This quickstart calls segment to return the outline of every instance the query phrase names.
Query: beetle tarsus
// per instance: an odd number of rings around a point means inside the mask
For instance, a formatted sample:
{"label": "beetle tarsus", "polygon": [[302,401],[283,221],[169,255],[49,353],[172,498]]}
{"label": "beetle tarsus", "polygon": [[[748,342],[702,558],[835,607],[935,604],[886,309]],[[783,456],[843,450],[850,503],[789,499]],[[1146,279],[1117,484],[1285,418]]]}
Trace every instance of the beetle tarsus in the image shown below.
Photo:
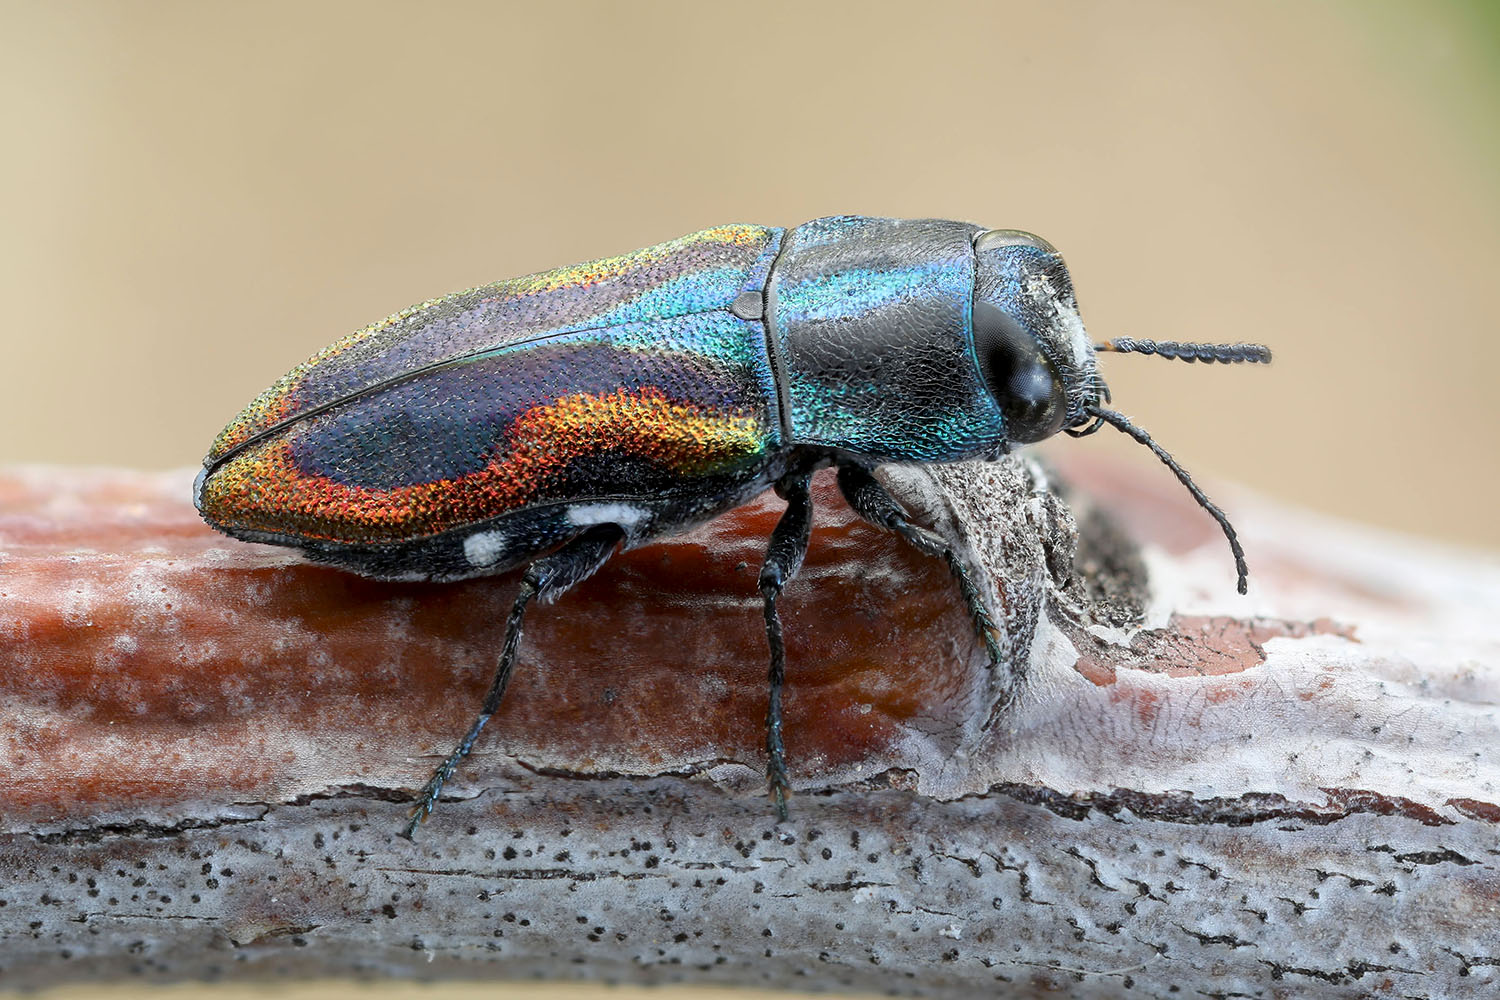
{"label": "beetle tarsus", "polygon": [[[462,741],[435,772],[419,793],[417,805],[411,810],[410,819],[402,834],[408,839],[414,839],[415,830],[431,815],[444,785],[470,751],[480,732],[493,714],[482,711],[477,717]],[[519,642],[520,618],[524,612],[525,604],[536,591],[527,594],[527,584],[523,583],[522,591],[512,612],[511,624]],[[496,682],[502,695],[508,681],[513,655],[508,663],[502,662],[503,677],[497,675]]]}
{"label": "beetle tarsus", "polygon": [[844,497],[854,511],[868,521],[898,534],[919,551],[932,557],[942,559],[957,583],[976,635],[984,646],[992,668],[1004,666],[1004,654],[999,638],[999,632],[981,592],[967,566],[948,543],[933,531],[911,523],[905,510],[875,478],[868,468],[850,463],[838,466],[838,484]]}
{"label": "beetle tarsus", "polygon": [[433,811],[443,787],[470,751],[485,725],[498,709],[509,682],[518,652],[526,609],[532,600],[554,598],[591,575],[612,555],[625,531],[615,524],[600,524],[579,535],[555,552],[534,561],[526,571],[509,616],[501,654],[491,685],[478,714],[463,738],[421,789],[402,836],[412,839],[416,830]]}
{"label": "beetle tarsus", "polygon": [[812,507],[808,472],[786,476],[777,485],[777,492],[787,500],[787,506],[771,537],[759,578],[759,587],[763,598],[766,633],[770,652],[768,713],[766,717],[767,779],[780,821],[788,818],[787,798],[790,793],[783,740],[782,692],[785,676],[785,651],[777,601],[783,589],[800,569],[809,544],[812,524]]}

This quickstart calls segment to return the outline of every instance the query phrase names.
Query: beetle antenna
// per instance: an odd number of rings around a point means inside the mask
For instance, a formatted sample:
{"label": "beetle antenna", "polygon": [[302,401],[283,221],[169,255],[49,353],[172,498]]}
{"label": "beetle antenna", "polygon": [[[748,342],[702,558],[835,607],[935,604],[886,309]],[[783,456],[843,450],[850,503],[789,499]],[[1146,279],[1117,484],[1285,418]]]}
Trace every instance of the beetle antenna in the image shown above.
{"label": "beetle antenna", "polygon": [[1164,449],[1155,442],[1145,430],[1135,425],[1124,414],[1090,405],[1085,410],[1099,420],[1108,423],[1150,449],[1162,463],[1168,467],[1201,507],[1218,522],[1228,541],[1233,555],[1238,576],[1237,589],[1240,594],[1246,594],[1248,570],[1243,551],[1233,527],[1222,510],[1214,504],[1193,481],[1185,469]]}
{"label": "beetle antenna", "polygon": [[1139,353],[1192,362],[1231,364],[1236,363],[1250,363],[1267,364],[1272,361],[1271,349],[1263,345],[1247,343],[1231,344],[1212,344],[1163,341],[1159,342],[1146,339],[1119,338],[1094,345],[1095,352],[1124,353]]}

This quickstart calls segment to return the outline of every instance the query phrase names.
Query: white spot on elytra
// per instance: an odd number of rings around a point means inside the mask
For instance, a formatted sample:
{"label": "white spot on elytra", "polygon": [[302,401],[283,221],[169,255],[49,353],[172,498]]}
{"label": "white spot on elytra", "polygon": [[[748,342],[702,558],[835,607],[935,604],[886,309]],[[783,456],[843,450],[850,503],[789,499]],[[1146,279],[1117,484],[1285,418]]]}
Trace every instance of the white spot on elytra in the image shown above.
{"label": "white spot on elytra", "polygon": [[469,563],[475,567],[486,567],[495,564],[502,554],[506,545],[507,537],[504,532],[495,530],[474,533],[464,540],[464,554]]}
{"label": "white spot on elytra", "polygon": [[568,510],[568,518],[571,523],[582,526],[611,523],[616,524],[628,530],[645,518],[646,513],[644,509],[621,503],[599,503],[574,506]]}
{"label": "white spot on elytra", "polygon": [[410,570],[381,577],[384,579],[396,582],[425,582],[432,580],[432,574],[418,570]]}

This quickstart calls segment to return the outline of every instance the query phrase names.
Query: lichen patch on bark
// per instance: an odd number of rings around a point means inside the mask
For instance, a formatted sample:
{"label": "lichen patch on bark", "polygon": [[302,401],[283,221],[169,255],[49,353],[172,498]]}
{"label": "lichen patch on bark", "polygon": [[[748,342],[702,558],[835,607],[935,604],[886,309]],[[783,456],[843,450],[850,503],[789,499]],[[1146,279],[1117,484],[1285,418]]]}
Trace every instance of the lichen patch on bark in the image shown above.
{"label": "lichen patch on bark", "polygon": [[1166,628],[1137,630],[1131,637],[1127,652],[1116,649],[1100,637],[1074,629],[1071,634],[1082,648],[1073,669],[1092,682],[1101,686],[1115,683],[1119,669],[1139,670],[1171,677],[1195,677],[1227,675],[1259,667],[1266,659],[1264,643],[1272,638],[1298,638],[1314,635],[1332,635],[1358,642],[1355,628],[1323,618],[1308,622],[1263,618],[1242,619],[1229,616],[1172,615]]}

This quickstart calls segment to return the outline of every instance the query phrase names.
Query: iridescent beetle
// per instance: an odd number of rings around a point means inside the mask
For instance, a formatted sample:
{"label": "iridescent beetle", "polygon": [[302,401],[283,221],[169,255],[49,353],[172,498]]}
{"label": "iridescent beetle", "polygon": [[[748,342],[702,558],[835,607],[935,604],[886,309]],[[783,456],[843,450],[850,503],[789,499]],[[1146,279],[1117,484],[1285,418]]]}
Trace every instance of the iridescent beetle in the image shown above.
{"label": "iridescent beetle", "polygon": [[939,536],[914,523],[871,473],[879,464],[991,459],[1064,430],[1078,437],[1109,423],[1152,449],[1225,531],[1244,593],[1247,569],[1232,526],[1172,458],[1124,416],[1100,405],[1110,397],[1096,367],[1095,351],[1142,352],[1207,362],[1269,362],[1266,347],[1117,341],[1096,346],[1086,339],[1067,269],[1053,246],[1030,234],[957,222],[845,216],[821,219],[787,230],[740,224],[711,229],[633,253],[486,286],[420,304],[342,339],[284,377],[248,406],[217,438],[194,485],[194,502],[210,525],[240,539],[299,547],[311,558],[379,579],[456,580],[525,566],[491,687],[472,726],[422,789],[406,833],[413,833],[500,703],[513,668],[528,603],[557,596],[595,572],[619,546],[634,547],[714,517],[773,487],[788,504],[770,539],[759,578],[769,647],[768,780],[782,818],[789,789],[782,740],[783,644],[776,600],[802,563],[811,530],[810,474],[834,464],[840,489],[855,512],[947,562],[992,661],[1001,655],[987,611],[964,566]]}

